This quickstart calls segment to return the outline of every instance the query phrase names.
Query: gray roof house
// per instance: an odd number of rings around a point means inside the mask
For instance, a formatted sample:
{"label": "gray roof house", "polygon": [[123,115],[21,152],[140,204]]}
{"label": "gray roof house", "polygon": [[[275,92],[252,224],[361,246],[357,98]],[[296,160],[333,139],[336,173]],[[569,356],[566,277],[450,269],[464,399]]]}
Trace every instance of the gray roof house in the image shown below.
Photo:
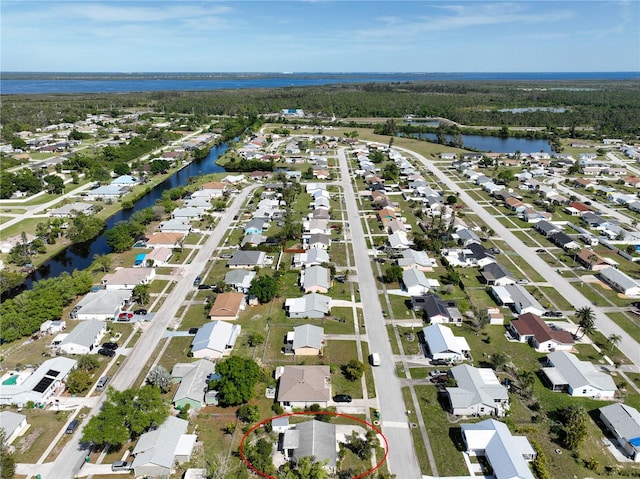
{"label": "gray roof house", "polygon": [[79,202],[74,202],[62,206],[58,208],[49,211],[49,216],[54,217],[74,217],[80,214],[89,215],[94,212],[94,208],[92,204]]}
{"label": "gray roof house", "polygon": [[239,250],[234,253],[228,262],[228,268],[248,268],[261,267],[264,265],[266,257],[266,253],[261,251],[249,251]]}
{"label": "gray roof house", "polygon": [[457,362],[462,361],[469,356],[470,348],[465,338],[461,336],[454,336],[453,332],[449,327],[438,324],[433,324],[422,329],[427,349],[428,355],[435,359],[443,359],[450,362]]}
{"label": "gray roof house", "polygon": [[536,479],[527,463],[535,460],[536,454],[533,448],[525,436],[512,436],[506,424],[492,419],[488,419],[477,423],[461,425],[462,437],[468,453],[479,456],[484,456],[491,467],[494,479]]}
{"label": "gray roof house", "polygon": [[574,354],[563,351],[555,351],[547,355],[546,361],[548,366],[542,368],[543,378],[546,384],[554,391],[563,391],[574,397],[589,397],[595,399],[613,399],[617,388],[612,378],[609,374],[598,370],[591,362],[579,360]]}
{"label": "gray roof house", "polygon": [[311,249],[316,248],[325,250],[329,248],[330,244],[330,236],[325,234],[319,233],[315,233],[310,235],[305,245],[307,249]]}
{"label": "gray roof house", "polygon": [[224,321],[216,320],[207,323],[198,330],[192,342],[192,349],[193,357],[200,358],[218,359],[230,354],[241,331],[241,326],[237,324],[232,324]]}
{"label": "gray roof house", "polygon": [[415,269],[407,269],[402,272],[402,281],[404,288],[410,296],[418,296],[427,293],[431,288],[431,284],[422,271]]}
{"label": "gray roof house", "polygon": [[545,312],[545,308],[522,286],[517,284],[507,284],[503,286],[492,286],[490,292],[499,304],[510,307],[518,314],[532,313],[537,315],[541,315]]}
{"label": "gray roof house", "polygon": [[542,234],[547,237],[554,233],[561,231],[561,228],[555,225],[548,221],[545,220],[537,222],[534,226],[534,229]]}
{"label": "gray roof house", "polygon": [[250,287],[252,280],[256,277],[256,272],[239,269],[235,269],[226,273],[224,280],[225,284],[233,287],[236,291],[241,292],[246,294]]}
{"label": "gray roof house", "polygon": [[102,289],[87,294],[78,302],[70,314],[71,319],[86,320],[96,319],[97,320],[113,320],[118,314],[131,300],[132,291],[127,289],[117,290],[108,290]]}
{"label": "gray roof house", "polygon": [[25,415],[10,411],[0,411],[0,429],[4,430],[5,436],[5,443],[9,445],[19,436],[23,434],[28,427],[27,418]]}
{"label": "gray roof house", "polygon": [[286,339],[287,343],[285,347],[285,353],[289,352],[295,354],[296,356],[311,355],[318,355],[322,350],[324,343],[324,329],[318,326],[307,324],[294,327],[292,331],[288,333]]}
{"label": "gray roof house", "polygon": [[504,266],[499,263],[496,262],[485,265],[481,273],[485,280],[488,285],[496,285],[500,286],[508,284],[512,284],[516,282],[516,280],[510,271]]}
{"label": "gray roof house", "polygon": [[330,258],[328,253],[326,250],[318,248],[311,248],[305,252],[299,253],[294,254],[293,261],[293,267],[296,268],[308,267],[316,265],[321,265],[325,263],[330,263]]}
{"label": "gray roof house", "polygon": [[106,322],[97,320],[88,320],[77,325],[61,342],[59,346],[60,351],[66,354],[87,354],[93,352],[97,352],[102,338],[106,332]]}
{"label": "gray roof house", "polygon": [[173,403],[176,408],[181,409],[189,404],[191,410],[197,410],[205,405],[205,393],[207,389],[208,379],[211,374],[215,372],[215,363],[202,359],[192,363],[188,363],[186,368],[183,362],[178,369],[174,366],[172,373],[172,378],[176,378],[180,380],[180,384],[173,398]]}
{"label": "gray roof house", "polygon": [[300,408],[308,407],[312,404],[318,404],[322,407],[326,407],[331,399],[331,391],[330,370],[329,366],[285,366],[277,368],[276,373],[276,379],[279,379],[277,396],[277,400],[283,407]]}
{"label": "gray roof house", "polygon": [[132,453],[133,459],[132,468],[136,476],[147,476],[168,477],[172,472],[172,468],[177,456],[176,452],[181,450],[185,442],[192,443],[191,436],[196,436],[186,434],[188,421],[170,415],[157,429],[147,432],[140,437]]}
{"label": "gray roof house", "polygon": [[302,271],[300,275],[300,281],[302,288],[305,293],[327,293],[331,286],[330,275],[330,270],[322,266],[311,266]]}
{"label": "gray roof house", "polygon": [[285,301],[285,308],[290,318],[322,318],[330,312],[330,307],[331,297],[317,293],[311,293],[299,298],[287,298]]}
{"label": "gray roof house", "polygon": [[632,278],[618,269],[611,267],[600,270],[599,275],[601,279],[611,286],[617,291],[628,296],[640,296],[640,282]]}
{"label": "gray roof house", "polygon": [[490,415],[499,417],[503,416],[509,407],[508,390],[501,384],[493,370],[489,368],[477,368],[463,364],[452,367],[449,373],[457,381],[457,387],[446,388],[450,408],[453,414],[459,416],[479,416]]}
{"label": "gray roof house", "polygon": [[613,435],[620,446],[628,456],[635,462],[640,462],[640,412],[636,409],[630,406],[620,403],[615,403],[599,409],[600,419],[609,432]]}
{"label": "gray roof house", "polygon": [[314,457],[316,461],[326,463],[325,468],[332,471],[336,468],[338,446],[336,438],[336,425],[315,420],[311,420],[296,424],[284,432],[281,444],[281,449],[287,459],[297,460],[303,457]]}
{"label": "gray roof house", "polygon": [[31,401],[36,404],[43,404],[64,381],[68,374],[77,364],[77,360],[59,356],[45,361],[30,375],[22,380],[18,379],[14,384],[3,384],[0,390],[0,405],[9,405],[14,404],[20,407],[24,407]]}
{"label": "gray roof house", "polygon": [[443,323],[462,323],[462,316],[455,301],[442,300],[436,293],[428,293],[421,296],[412,297],[412,309],[423,312],[424,319],[429,321],[430,324]]}
{"label": "gray roof house", "polygon": [[411,249],[406,249],[401,252],[402,257],[398,259],[398,265],[404,269],[416,269],[425,272],[431,272],[436,265],[435,259],[430,259],[426,251],[418,251]]}

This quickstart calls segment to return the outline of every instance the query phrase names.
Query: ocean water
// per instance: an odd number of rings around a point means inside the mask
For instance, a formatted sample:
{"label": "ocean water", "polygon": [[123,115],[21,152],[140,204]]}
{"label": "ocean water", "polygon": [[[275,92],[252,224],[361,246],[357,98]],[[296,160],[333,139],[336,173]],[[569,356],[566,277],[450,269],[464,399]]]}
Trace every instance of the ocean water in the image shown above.
{"label": "ocean water", "polygon": [[127,92],[171,91],[200,91],[225,89],[291,87],[351,83],[429,81],[564,81],[587,80],[640,80],[640,72],[583,72],[529,73],[475,73],[471,72],[453,73],[259,73],[150,73],[133,74],[113,73],[37,73],[3,72],[0,76],[0,94],[122,93]]}

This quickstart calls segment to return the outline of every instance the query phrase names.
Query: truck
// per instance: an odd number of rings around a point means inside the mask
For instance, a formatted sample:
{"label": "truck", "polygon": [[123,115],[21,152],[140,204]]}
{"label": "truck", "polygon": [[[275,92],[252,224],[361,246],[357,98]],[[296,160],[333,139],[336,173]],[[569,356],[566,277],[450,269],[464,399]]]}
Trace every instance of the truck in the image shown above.
{"label": "truck", "polygon": [[379,353],[371,353],[369,357],[370,362],[372,366],[379,366],[381,363],[381,361]]}

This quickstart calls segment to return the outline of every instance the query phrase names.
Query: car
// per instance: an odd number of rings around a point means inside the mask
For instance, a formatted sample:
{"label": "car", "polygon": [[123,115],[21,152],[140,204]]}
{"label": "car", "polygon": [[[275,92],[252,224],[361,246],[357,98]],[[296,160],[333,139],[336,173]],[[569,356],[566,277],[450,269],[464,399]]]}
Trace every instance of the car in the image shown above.
{"label": "car", "polygon": [[334,402],[348,403],[352,402],[352,398],[350,395],[342,394],[338,394],[333,397]]}
{"label": "car", "polygon": [[524,285],[529,283],[530,282],[526,279],[520,279],[516,281],[516,284]]}
{"label": "car", "polygon": [[592,202],[590,201],[584,201],[584,204],[588,206],[591,206],[592,204]]}
{"label": "car", "polygon": [[111,357],[115,356],[116,352],[113,350],[111,349],[101,348],[98,350],[98,354],[109,357]]}
{"label": "car", "polygon": [[199,328],[195,327],[193,327],[188,330],[188,334],[192,334],[194,335],[198,333]]}
{"label": "car", "polygon": [[127,471],[131,470],[132,462],[122,461],[116,461],[112,463],[111,468],[112,472],[123,471]]}
{"label": "car", "polygon": [[497,248],[491,248],[487,250],[487,251],[492,254],[499,254],[502,252]]}
{"label": "car", "polygon": [[198,286],[199,285],[201,281],[201,277],[199,276],[197,276],[194,280],[193,284],[194,286]]}
{"label": "car", "polygon": [[96,390],[99,391],[103,391],[110,379],[110,377],[108,376],[104,376],[100,378],[96,384]]}
{"label": "car", "polygon": [[230,254],[226,253],[221,255],[221,258],[225,259],[229,259],[233,256]]}
{"label": "car", "polygon": [[212,287],[211,285],[205,284],[199,284],[198,287],[199,290],[211,289]]}
{"label": "car", "polygon": [[560,311],[547,311],[542,315],[545,317],[562,317],[563,315],[564,314]]}
{"label": "car", "polygon": [[445,374],[440,374],[442,375],[434,376],[430,377],[430,381],[437,384],[441,384],[447,382],[448,378],[449,377]]}
{"label": "car", "polygon": [[120,314],[119,312],[118,319],[120,320],[125,319],[129,319],[133,318],[133,313],[129,312],[121,312]]}
{"label": "car", "polygon": [[114,342],[106,342],[102,344],[102,348],[107,349],[114,350],[118,349],[118,344]]}
{"label": "car", "polygon": [[369,355],[369,361],[372,366],[380,366],[381,362],[381,358],[379,354],[374,352]]}
{"label": "car", "polygon": [[79,420],[75,420],[74,418],[68,425],[65,431],[65,434],[73,434],[77,428],[79,424]]}
{"label": "car", "polygon": [[148,311],[145,309],[136,309],[134,312],[135,315],[147,315]]}
{"label": "car", "polygon": [[448,363],[446,360],[442,359],[432,359],[431,361],[431,365],[441,366],[448,365]]}
{"label": "car", "polygon": [[433,377],[438,376],[443,374],[447,374],[439,370],[434,370],[429,373],[429,376]]}
{"label": "car", "polygon": [[235,215],[233,218],[233,220],[238,220],[239,216],[240,215]]}
{"label": "car", "polygon": [[544,250],[546,249],[540,248],[536,250],[536,253],[545,253],[548,251]]}

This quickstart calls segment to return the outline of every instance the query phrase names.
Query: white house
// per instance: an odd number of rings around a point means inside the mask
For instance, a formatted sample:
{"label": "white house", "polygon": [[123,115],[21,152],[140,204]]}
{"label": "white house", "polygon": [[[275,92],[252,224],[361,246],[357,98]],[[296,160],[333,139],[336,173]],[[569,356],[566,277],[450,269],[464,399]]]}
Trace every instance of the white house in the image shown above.
{"label": "white house", "polygon": [[579,360],[574,354],[563,351],[556,351],[549,354],[546,359],[548,366],[541,368],[545,382],[552,390],[565,392],[574,397],[589,397],[595,399],[613,399],[617,388],[611,376],[605,372],[599,371],[591,362]]}
{"label": "white house", "polygon": [[503,416],[509,407],[508,391],[500,382],[492,368],[476,368],[466,364],[453,366],[449,373],[456,381],[458,387],[447,387],[446,391],[450,408],[453,414],[459,416],[481,416],[490,415],[499,417]]}
{"label": "white house", "polygon": [[193,357],[198,358],[219,359],[230,354],[241,331],[241,326],[237,324],[233,324],[223,321],[216,320],[207,323],[200,328],[196,334],[192,342],[192,349]]}
{"label": "white house", "polygon": [[84,320],[100,320],[105,321],[112,320],[118,316],[119,312],[127,306],[131,300],[131,290],[124,289],[120,290],[106,290],[102,289],[86,294],[76,305],[70,313],[71,319]]}
{"label": "white house", "polygon": [[134,287],[141,284],[148,284],[155,276],[155,269],[151,268],[120,268],[113,273],[105,275],[102,280],[102,283],[107,290],[113,290],[124,289],[133,290]]}
{"label": "white house", "polygon": [[100,342],[106,331],[106,322],[95,320],[89,320],[80,323],[63,339],[59,346],[60,351],[66,354],[87,354],[95,352],[99,349]]}
{"label": "white house", "polygon": [[5,444],[10,445],[15,439],[23,434],[28,429],[29,425],[27,422],[27,417],[23,414],[18,413],[11,411],[0,411],[0,428],[5,432]]}
{"label": "white house", "polygon": [[299,298],[287,298],[285,301],[285,308],[290,318],[322,318],[330,312],[330,307],[331,297],[317,293],[311,293]]}
{"label": "white house", "polygon": [[422,271],[415,269],[407,269],[402,272],[402,281],[404,285],[404,288],[410,296],[419,296],[426,293],[430,290],[430,284],[424,273]]}
{"label": "white house", "polygon": [[451,362],[459,362],[464,360],[469,356],[470,348],[465,338],[461,337],[455,336],[449,327],[438,324],[434,324],[422,329],[429,356],[435,360],[441,359]]}
{"label": "white house", "polygon": [[620,403],[615,403],[599,409],[601,421],[609,432],[613,435],[620,446],[629,458],[636,462],[640,462],[640,412],[636,409],[630,406]]}
{"label": "white house", "polygon": [[78,362],[73,359],[59,356],[54,358],[46,360],[33,372],[26,376],[20,373],[14,383],[10,385],[5,378],[4,383],[0,389],[0,405],[9,405],[14,404],[20,407],[24,407],[30,402],[37,404],[44,404],[47,399],[64,384],[65,379]]}
{"label": "white house", "polygon": [[599,277],[617,291],[627,296],[640,296],[640,283],[623,272],[618,269],[611,267],[600,270]]}

